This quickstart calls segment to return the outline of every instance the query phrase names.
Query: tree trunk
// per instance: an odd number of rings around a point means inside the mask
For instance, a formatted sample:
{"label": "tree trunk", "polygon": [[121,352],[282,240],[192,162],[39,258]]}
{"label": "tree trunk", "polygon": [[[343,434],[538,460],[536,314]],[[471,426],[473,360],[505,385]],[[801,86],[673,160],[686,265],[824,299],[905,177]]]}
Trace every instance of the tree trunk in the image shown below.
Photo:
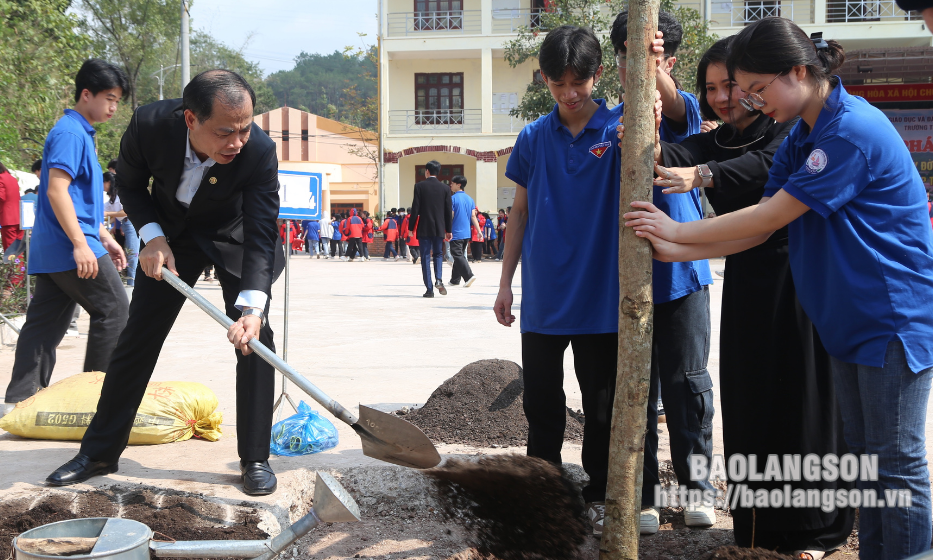
{"label": "tree trunk", "polygon": [[654,107],[656,87],[656,62],[650,47],[657,28],[659,0],[632,0],[629,4],[627,66],[625,89],[625,134],[620,151],[623,155],[621,175],[619,271],[620,291],[617,378],[612,420],[605,519],[600,549],[600,560],[637,560],[642,489],[647,400],[649,392],[652,334],[652,253],[650,243],[623,226],[622,214],[629,210],[632,200],[651,201],[655,142]]}

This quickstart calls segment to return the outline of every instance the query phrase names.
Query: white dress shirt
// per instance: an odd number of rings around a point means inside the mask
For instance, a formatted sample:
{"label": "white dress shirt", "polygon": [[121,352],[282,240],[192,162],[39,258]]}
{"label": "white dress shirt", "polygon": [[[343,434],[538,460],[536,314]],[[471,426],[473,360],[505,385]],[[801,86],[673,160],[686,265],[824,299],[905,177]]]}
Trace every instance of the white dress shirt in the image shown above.
{"label": "white dress shirt", "polygon": [[[176,193],[176,199],[187,208],[193,199],[203,179],[205,172],[216,163],[213,159],[209,158],[202,162],[191,146],[189,137],[185,136],[187,149],[183,168]],[[264,310],[268,297],[265,293],[259,290],[245,290],[240,293],[234,305],[239,309],[246,307],[254,307]],[[139,230],[140,238],[147,244],[153,239],[160,236],[164,237],[164,233],[160,225],[156,221],[143,226]]]}

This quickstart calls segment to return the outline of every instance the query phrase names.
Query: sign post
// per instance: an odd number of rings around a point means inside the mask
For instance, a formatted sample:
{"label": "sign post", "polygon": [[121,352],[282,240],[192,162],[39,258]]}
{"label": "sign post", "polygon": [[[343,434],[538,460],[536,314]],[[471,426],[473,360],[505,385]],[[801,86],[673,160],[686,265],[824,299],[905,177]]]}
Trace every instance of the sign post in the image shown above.
{"label": "sign post", "polygon": [[[35,219],[35,207],[37,199],[37,195],[33,194],[22,195],[20,202],[20,229],[25,231],[24,240],[25,238],[25,260],[28,266],[30,238]],[[26,306],[28,307],[31,301],[31,291],[30,278],[27,272],[24,276],[26,287]]]}
{"label": "sign post", "polygon": [[[286,258],[284,272],[285,281],[284,292],[284,323],[282,343],[282,359],[287,362],[290,285],[290,264],[291,249],[290,236],[292,219],[308,220],[313,219],[321,219],[322,213],[321,205],[322,177],[321,173],[313,173],[279,170],[279,184],[280,208],[278,218],[286,220],[285,237],[284,241]],[[274,406],[274,412],[287,401],[297,412],[297,406],[287,392],[287,378],[282,374],[282,390]],[[278,417],[281,418],[281,410]]]}

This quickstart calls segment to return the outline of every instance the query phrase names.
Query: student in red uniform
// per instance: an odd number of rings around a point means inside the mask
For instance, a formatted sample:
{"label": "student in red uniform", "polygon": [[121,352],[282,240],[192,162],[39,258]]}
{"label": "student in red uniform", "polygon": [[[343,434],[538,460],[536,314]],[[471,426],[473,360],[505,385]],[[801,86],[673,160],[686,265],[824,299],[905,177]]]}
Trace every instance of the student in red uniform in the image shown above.
{"label": "student in red uniform", "polygon": [[372,220],[368,211],[363,211],[362,214],[363,214],[362,218],[364,223],[362,232],[363,254],[364,260],[368,261],[370,260],[369,251],[369,247],[374,241],[374,232],[375,228],[373,220]]}
{"label": "student in red uniform", "polygon": [[388,260],[390,253],[395,256],[394,257],[397,262],[400,258],[400,257],[395,247],[396,240],[398,239],[398,228],[396,220],[391,217],[386,217],[380,228],[385,237],[385,243],[384,260]]}
{"label": "student in red uniform", "polygon": [[363,255],[363,246],[362,242],[364,223],[363,219],[357,215],[357,211],[354,207],[350,212],[349,216],[343,221],[343,232],[348,241],[346,253],[349,262],[354,261],[358,256],[362,261]]}
{"label": "student in red uniform", "polygon": [[18,182],[8,171],[4,165],[0,162],[0,227],[0,238],[2,238],[2,246],[5,251],[15,241],[22,238],[24,233],[20,228],[20,194]]}
{"label": "student in red uniform", "polygon": [[403,220],[401,228],[401,237],[410,249],[412,258],[412,263],[417,265],[420,253],[420,246],[414,231],[414,226],[412,231],[409,230],[410,222],[410,214],[406,214]]}
{"label": "student in red uniform", "polygon": [[[485,217],[479,212],[477,207],[474,207],[474,213],[476,220],[476,222],[471,223],[471,248],[474,263],[482,262],[483,248],[485,244],[485,239],[483,235],[483,229],[485,225]],[[479,228],[476,227],[478,223]]]}

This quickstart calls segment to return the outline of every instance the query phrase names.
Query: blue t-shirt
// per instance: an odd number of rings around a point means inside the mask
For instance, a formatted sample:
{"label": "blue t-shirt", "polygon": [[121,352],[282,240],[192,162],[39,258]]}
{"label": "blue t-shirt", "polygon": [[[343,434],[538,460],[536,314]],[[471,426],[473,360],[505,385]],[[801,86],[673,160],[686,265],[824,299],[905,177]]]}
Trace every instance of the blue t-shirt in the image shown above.
{"label": "blue t-shirt", "polygon": [[307,220],[303,223],[303,228],[306,233],[306,239],[315,241],[320,240],[320,222]]}
{"label": "blue t-shirt", "polygon": [[[653,300],[656,305],[676,300],[700,290],[705,286],[713,283],[708,261],[702,260],[688,262],[668,263],[655,260],[653,264]],[[693,189],[687,193],[663,194],[663,187],[654,186],[653,191],[653,203],[674,220],[681,223],[699,220],[703,217],[702,205],[699,189]],[[685,102],[687,122],[679,125],[674,124],[663,116],[659,132],[661,140],[670,143],[681,143],[686,137],[700,132],[701,118],[698,100],[693,94],[678,91]],[[612,114],[615,119],[612,128],[618,125],[618,119],[622,115],[623,103],[612,109]]]}
{"label": "blue t-shirt", "polygon": [[476,206],[472,198],[463,191],[458,191],[453,194],[452,199],[453,218],[452,227],[452,240],[471,239],[471,220],[472,212]]}
{"label": "blue t-shirt", "polygon": [[812,130],[801,119],[775,154],[764,196],[771,196],[782,189],[812,209],[789,224],[789,252],[793,278],[801,304],[815,326],[828,353],[841,361],[877,367],[883,366],[887,344],[896,336],[903,344],[910,369],[916,373],[933,366],[933,234],[930,227],[925,188],[904,142],[886,116],[861,98],[847,94],[840,81],[828,99]]}
{"label": "blue t-shirt", "polygon": [[[528,212],[522,246],[522,278],[521,331],[548,334],[592,334],[617,332],[619,292],[618,273],[618,224],[620,161],[612,115],[604,100],[597,100],[599,107],[583,130],[574,138],[560,121],[556,104],[552,112],[525,126],[519,134],[508,160],[505,176],[527,190]],[[555,231],[567,223],[566,216],[583,216],[572,235],[555,235]]]}
{"label": "blue t-shirt", "polygon": [[61,272],[77,268],[73,253],[74,246],[60,225],[48,199],[49,169],[54,168],[63,170],[73,178],[68,189],[81,230],[85,234],[88,245],[98,259],[108,253],[101,244],[99,231],[104,218],[103,181],[101,168],[97,158],[95,142],[95,130],[80,113],[66,108],[64,116],[60,118],[48,134],[44,147],[34,226],[32,233],[28,269],[29,274]]}

